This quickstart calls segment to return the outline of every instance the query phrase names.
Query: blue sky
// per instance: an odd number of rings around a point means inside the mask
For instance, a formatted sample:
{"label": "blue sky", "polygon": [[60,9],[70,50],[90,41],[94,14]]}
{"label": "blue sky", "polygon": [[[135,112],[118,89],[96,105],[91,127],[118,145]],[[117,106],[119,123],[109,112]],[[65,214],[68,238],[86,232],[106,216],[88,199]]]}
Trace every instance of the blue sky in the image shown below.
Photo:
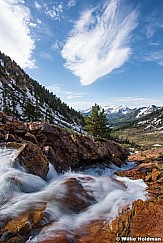
{"label": "blue sky", "polygon": [[53,92],[70,106],[76,109],[86,109],[93,105],[95,102],[101,105],[119,105],[123,104],[130,107],[147,106],[153,104],[163,106],[163,17],[162,13],[163,9],[163,0],[71,0],[39,0],[35,1],[31,0],[26,1],[22,0],[1,0],[0,7],[0,43],[1,51],[8,55],[13,59],[33,78]]}

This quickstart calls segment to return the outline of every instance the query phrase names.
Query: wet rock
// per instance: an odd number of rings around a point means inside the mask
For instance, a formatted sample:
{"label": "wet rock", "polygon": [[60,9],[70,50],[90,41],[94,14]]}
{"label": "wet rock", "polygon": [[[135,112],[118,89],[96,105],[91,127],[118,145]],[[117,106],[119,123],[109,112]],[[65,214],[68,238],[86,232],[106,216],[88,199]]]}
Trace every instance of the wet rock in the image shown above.
{"label": "wet rock", "polygon": [[9,218],[4,220],[5,224],[5,227],[3,224],[3,228],[0,229],[0,242],[8,243],[12,242],[11,243],[15,242],[16,243],[21,243],[26,242],[25,238],[26,239],[31,229],[37,228],[37,227],[43,216],[43,212],[45,208],[45,207],[42,203],[42,207],[39,207],[37,204],[35,210],[31,208],[26,212],[22,213],[18,215],[14,218],[10,219]]}
{"label": "wet rock", "polygon": [[[46,211],[47,204],[52,202],[55,203],[56,201],[60,211],[65,212],[63,213],[69,215],[73,214],[77,214],[81,212],[91,205],[93,198],[88,195],[80,183],[80,180],[84,178],[76,179],[78,178],[67,178],[60,183],[61,192],[64,187],[64,193],[58,192],[58,188],[56,193],[54,184],[54,191],[44,198],[43,203],[36,203],[35,207],[30,206],[21,213],[18,213],[18,215],[11,218],[4,215],[1,219],[3,222],[3,226],[0,230],[0,242],[4,242],[1,239],[5,239],[4,243],[5,242],[11,242],[7,240],[18,240],[17,236],[20,236],[24,239],[28,239],[33,231],[34,235],[37,231],[37,233],[41,230],[48,230],[48,225],[50,225],[51,215],[48,215]],[[55,231],[54,238],[47,239],[39,242],[71,242],[68,237],[69,233],[63,230],[54,229]],[[57,225],[57,219],[56,222]]]}
{"label": "wet rock", "polygon": [[43,154],[39,146],[30,142],[29,141],[23,150],[17,158],[17,159],[21,165],[25,168],[27,172],[32,174],[37,175],[43,178],[45,178],[48,172],[49,168],[49,163],[47,159]]}
{"label": "wet rock", "polygon": [[[102,242],[103,243],[113,243],[117,242],[115,237],[119,237],[119,239],[122,237],[146,237],[150,236],[155,237],[162,237],[163,217],[163,201],[156,201],[155,203],[148,201],[144,202],[140,200],[133,203],[132,209],[125,209],[121,212],[123,213],[110,223],[99,220],[95,221],[83,226],[76,231],[75,239],[75,243],[89,243],[93,242],[98,243]],[[122,242],[121,240],[118,241]]]}
{"label": "wet rock", "polygon": [[9,231],[5,232],[4,232],[0,238],[0,242],[3,243],[25,243],[25,240],[18,234],[11,232],[7,232]]}
{"label": "wet rock", "polygon": [[83,188],[82,186],[76,178],[67,178],[63,183],[65,186],[66,184],[67,191],[63,197],[64,198],[60,199],[60,204],[61,204],[63,208],[67,210],[67,212],[78,213],[82,211],[86,208],[91,205],[90,201],[95,200],[89,196]]}
{"label": "wet rock", "polygon": [[41,241],[41,239],[36,242],[41,243],[74,243],[74,241],[67,236],[67,232],[63,230],[61,232],[61,230],[59,231],[55,231],[53,235],[53,237],[49,237],[49,239],[47,236],[47,239],[42,239]]}

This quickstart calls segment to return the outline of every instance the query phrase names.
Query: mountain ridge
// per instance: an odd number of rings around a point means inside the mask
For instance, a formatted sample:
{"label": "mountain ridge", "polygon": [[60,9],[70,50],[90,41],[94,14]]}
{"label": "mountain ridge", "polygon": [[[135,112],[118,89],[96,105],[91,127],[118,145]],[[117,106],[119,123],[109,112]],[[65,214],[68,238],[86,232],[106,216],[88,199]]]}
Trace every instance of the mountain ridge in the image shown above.
{"label": "mountain ridge", "polygon": [[29,76],[24,70],[19,67],[15,61],[1,52],[0,53],[0,111],[2,111],[16,119],[24,121],[43,121],[57,124],[77,130],[81,130],[81,125],[83,121],[83,117],[81,113],[71,108],[65,103],[60,100],[56,95],[49,91],[43,86]]}
{"label": "mountain ridge", "polygon": [[[131,122],[142,117],[158,110],[160,107],[155,105],[151,105],[147,107],[130,108],[124,105],[115,106],[100,106],[101,111],[103,108],[104,110],[109,123],[114,126],[121,125],[123,125],[129,122]],[[83,116],[86,116],[91,114],[92,109],[90,108],[82,112]]]}

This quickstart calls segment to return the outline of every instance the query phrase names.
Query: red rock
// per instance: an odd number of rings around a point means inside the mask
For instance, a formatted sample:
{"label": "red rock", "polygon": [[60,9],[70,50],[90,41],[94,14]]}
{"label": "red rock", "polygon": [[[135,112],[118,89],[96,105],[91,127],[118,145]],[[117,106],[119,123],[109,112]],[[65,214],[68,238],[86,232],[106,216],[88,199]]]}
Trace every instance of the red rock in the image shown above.
{"label": "red rock", "polygon": [[52,236],[45,240],[39,240],[38,243],[68,243],[73,242],[69,240],[67,234],[67,232],[63,230],[61,231],[57,231],[57,232],[55,231],[53,236]]}
{"label": "red rock", "polygon": [[51,163],[55,166],[56,170],[60,172],[69,170],[71,168],[73,170],[82,166],[89,166],[93,164],[101,164],[108,165],[112,162],[116,164],[117,166],[121,166],[127,158],[128,150],[124,149],[119,145],[114,142],[99,138],[94,140],[89,137],[80,135],[76,133],[71,133],[66,130],[53,125],[49,125],[48,123],[36,122],[31,122],[27,124],[22,122],[14,121],[2,127],[2,133],[1,140],[3,141],[8,139],[5,134],[7,133],[9,137],[9,141],[16,141],[27,140],[32,142],[37,145],[43,150],[48,146],[51,148],[48,153],[46,151],[45,153],[48,159],[49,158]]}
{"label": "red rock", "polygon": [[[162,237],[163,223],[163,201],[156,201],[155,203],[148,201],[144,202],[138,199],[133,205],[132,209],[125,211],[118,217],[109,224],[109,222],[105,222],[98,220],[82,226],[81,228],[76,231],[75,239],[75,243],[93,243],[91,242],[100,243],[113,243],[117,242],[116,239],[117,236],[122,237],[122,236],[129,237],[146,237],[150,236],[155,237]],[[138,242],[137,240],[133,242]]]}
{"label": "red rock", "polygon": [[30,142],[28,142],[27,145],[17,158],[20,164],[24,166],[28,173],[31,173],[39,176],[43,178],[45,178],[48,172],[49,168],[49,163],[46,157],[46,156],[43,155],[39,146]]}
{"label": "red rock", "polygon": [[[110,164],[112,160],[115,164],[119,166],[124,163],[124,161],[127,157],[128,151],[122,148],[114,142],[101,139],[97,139],[97,141],[92,140],[88,137],[75,134],[69,134],[66,130],[60,129],[54,126],[52,131],[48,133],[43,131],[36,135],[38,142],[46,147],[47,146],[51,147],[51,152],[50,156],[53,164],[58,171],[73,169],[77,168],[81,166],[88,166],[97,163],[99,163]],[[54,156],[53,158],[52,160],[52,156]]]}
{"label": "red rock", "polygon": [[94,199],[89,196],[83,188],[82,186],[76,178],[68,178],[64,180],[62,184],[66,185],[67,191],[63,197],[60,201],[61,205],[63,205],[63,209],[64,208],[70,212],[74,213],[78,213],[82,211],[86,208],[91,205],[90,201]]}

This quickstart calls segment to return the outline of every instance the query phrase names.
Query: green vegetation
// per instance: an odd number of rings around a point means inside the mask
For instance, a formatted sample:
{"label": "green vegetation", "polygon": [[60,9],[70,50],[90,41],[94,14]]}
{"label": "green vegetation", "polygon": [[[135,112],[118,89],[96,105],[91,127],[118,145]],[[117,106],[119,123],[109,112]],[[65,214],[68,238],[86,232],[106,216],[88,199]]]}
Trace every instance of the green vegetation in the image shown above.
{"label": "green vegetation", "polygon": [[110,134],[111,130],[109,126],[108,127],[108,122],[106,116],[103,109],[101,112],[100,109],[99,105],[95,104],[92,108],[92,112],[90,116],[86,116],[84,119],[85,125],[84,127],[85,129],[88,133],[89,134],[95,137],[100,137],[108,139],[110,138]]}
{"label": "green vegetation", "polygon": [[112,134],[112,136],[116,137],[117,136],[120,140],[124,140],[127,138],[129,141],[132,147],[135,147],[136,144],[140,149],[144,150],[153,148],[158,144],[162,146],[163,148],[163,138],[162,133],[161,133],[158,131],[144,131],[144,129],[136,127],[131,127],[129,128],[123,129],[116,131],[115,130]]}

